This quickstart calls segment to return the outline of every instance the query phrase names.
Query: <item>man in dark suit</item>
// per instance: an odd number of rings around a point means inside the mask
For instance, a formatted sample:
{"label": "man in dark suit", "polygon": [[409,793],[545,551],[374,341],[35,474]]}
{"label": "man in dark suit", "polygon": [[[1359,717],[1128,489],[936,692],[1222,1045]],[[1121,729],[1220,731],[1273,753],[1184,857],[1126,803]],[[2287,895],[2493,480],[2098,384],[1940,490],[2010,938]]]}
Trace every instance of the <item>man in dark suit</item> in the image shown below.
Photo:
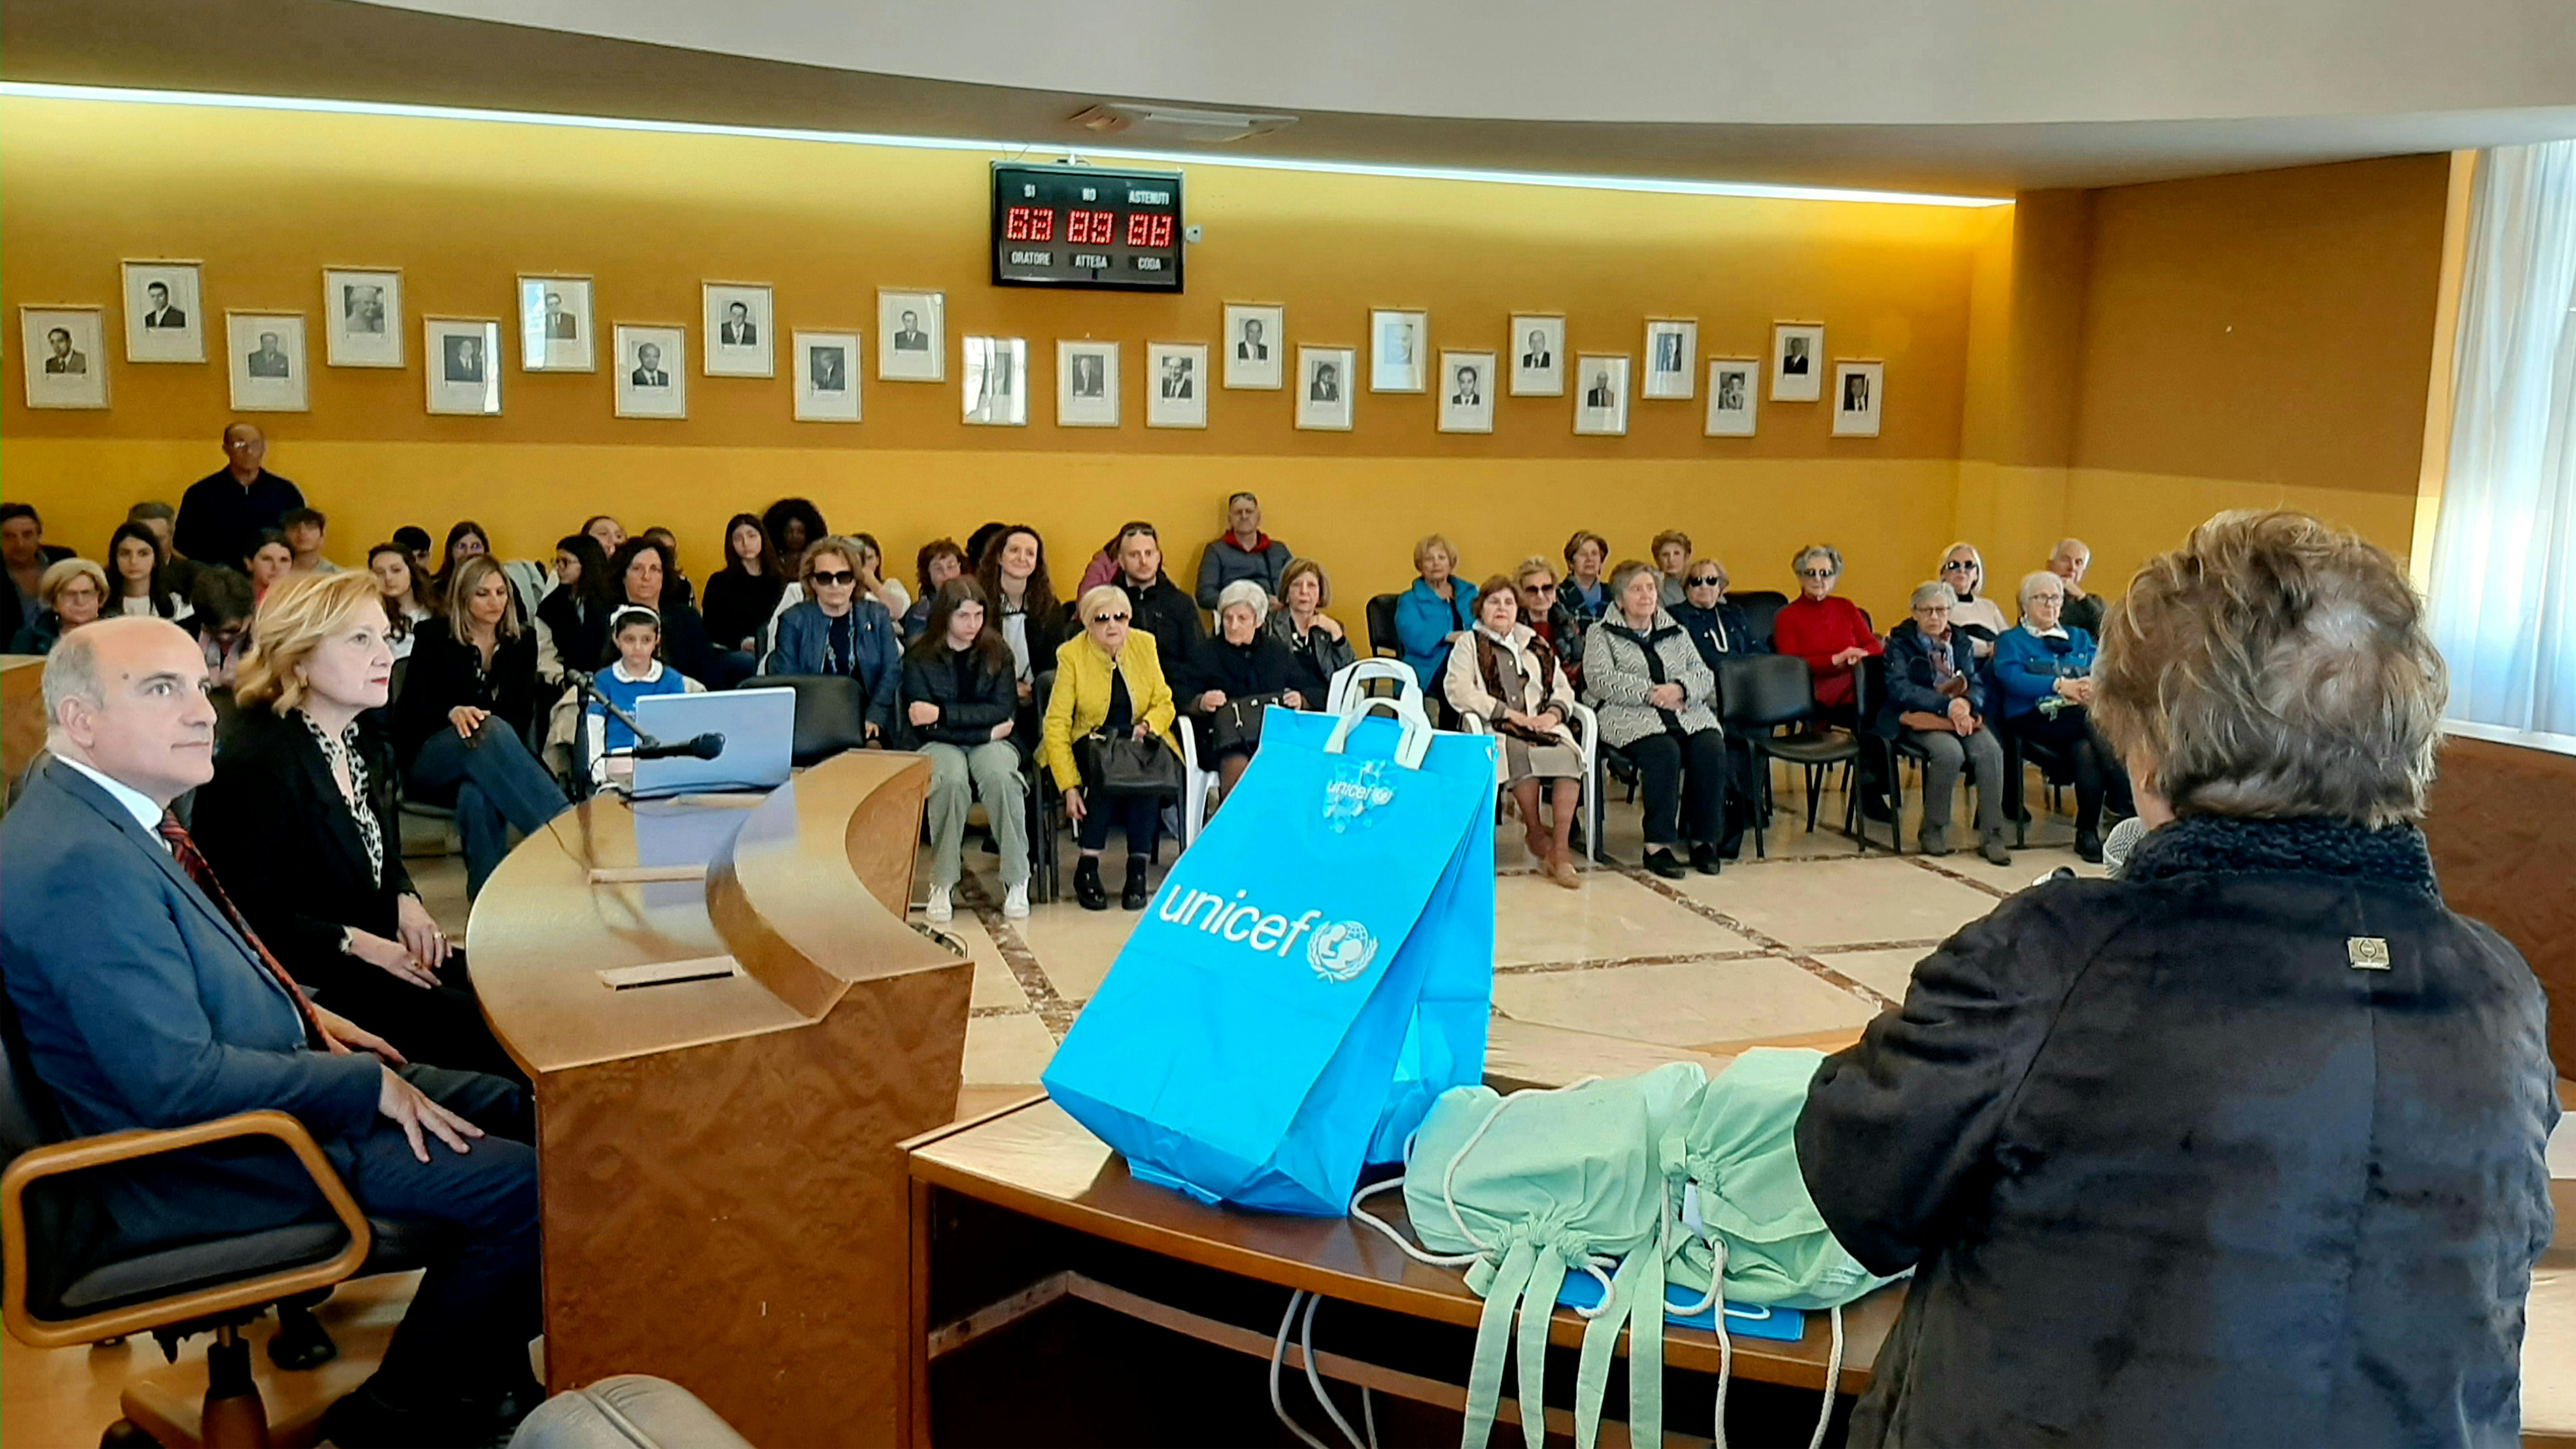
{"label": "man in dark suit", "polygon": [[1597,371],[1594,383],[1586,392],[1585,407],[1593,409],[1610,409],[1616,405],[1617,398],[1611,387],[1607,370]]}
{"label": "man in dark suit", "polygon": [[926,333],[919,328],[917,312],[905,309],[900,315],[900,326],[893,335],[892,346],[897,351],[928,351],[928,341]]}
{"label": "man in dark suit", "polygon": [[1309,388],[1310,401],[1321,403],[1338,402],[1339,387],[1337,369],[1333,363],[1317,363],[1314,369]]}
{"label": "man in dark suit", "polygon": [[[262,1108],[286,1111],[306,1125],[365,1212],[446,1229],[405,1323],[375,1375],[325,1415],[324,1433],[340,1445],[487,1442],[536,1402],[525,1349],[539,1325],[535,1166],[522,1091],[498,1078],[404,1064],[392,1048],[307,999],[244,926],[168,804],[211,777],[214,721],[200,647],[162,619],[119,616],[71,633],[47,660],[48,755],[0,827],[0,865],[12,902],[0,922],[0,967],[34,1073],[72,1133],[180,1127]],[[125,1249],[322,1218],[311,1180],[274,1152],[217,1146],[101,1185],[111,1229]]]}
{"label": "man in dark suit", "polygon": [[550,291],[545,294],[544,334],[547,340],[578,340],[579,335],[577,319],[565,309],[560,293]]}
{"label": "man in dark suit", "polygon": [[227,564],[247,557],[261,529],[278,527],[283,514],[306,504],[297,485],[264,469],[265,440],[260,428],[245,422],[228,425],[221,440],[228,466],[192,484],[181,497],[174,542],[178,553],[207,564]]}
{"label": "man in dark suit", "polygon": [[1527,336],[1527,349],[1521,357],[1519,365],[1523,370],[1546,370],[1552,367],[1552,351],[1548,348],[1546,334],[1539,330],[1531,330]]}
{"label": "man in dark suit", "polygon": [[1481,406],[1481,388],[1478,370],[1475,366],[1459,366],[1454,370],[1455,390],[1450,401],[1453,406]]}
{"label": "man in dark suit", "polygon": [[170,291],[166,284],[155,281],[147,284],[147,297],[150,304],[146,312],[143,325],[148,329],[182,329],[188,324],[185,311],[171,306]]}
{"label": "man in dark suit", "polygon": [[1165,358],[1165,370],[1160,382],[1160,396],[1165,399],[1186,400],[1194,398],[1194,381],[1192,375],[1192,358],[1176,355]]}
{"label": "man in dark suit", "polygon": [[752,346],[758,343],[758,327],[749,320],[747,304],[738,301],[728,304],[726,320],[721,324],[719,343],[726,346]]}
{"label": "man in dark suit", "polygon": [[85,354],[74,349],[72,333],[67,329],[57,327],[48,332],[48,341],[53,354],[44,360],[44,372],[51,375],[83,375],[89,370]]}
{"label": "man in dark suit", "polygon": [[1247,317],[1242,324],[1242,334],[1237,350],[1237,358],[1241,360],[1266,361],[1269,356],[1269,348],[1263,340],[1263,325],[1261,319]]}
{"label": "man in dark suit", "polygon": [[667,373],[660,367],[660,348],[654,343],[640,343],[637,348],[636,356],[637,366],[633,369],[630,379],[632,384],[639,387],[663,388],[669,385]]}
{"label": "man in dark suit", "polygon": [[818,392],[836,392],[845,390],[843,353],[838,347],[815,347],[810,350],[811,387]]}
{"label": "man in dark suit", "polygon": [[279,334],[264,331],[259,336],[259,347],[245,358],[247,375],[253,378],[285,379],[291,375],[290,358],[281,350]]}

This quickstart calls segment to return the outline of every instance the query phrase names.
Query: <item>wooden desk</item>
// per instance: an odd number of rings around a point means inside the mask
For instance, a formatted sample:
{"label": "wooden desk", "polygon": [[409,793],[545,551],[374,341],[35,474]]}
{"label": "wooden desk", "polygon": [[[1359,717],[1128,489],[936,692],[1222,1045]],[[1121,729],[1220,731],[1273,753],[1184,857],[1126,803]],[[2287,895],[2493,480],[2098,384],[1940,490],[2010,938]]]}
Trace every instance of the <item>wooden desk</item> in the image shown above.
{"label": "wooden desk", "polygon": [[[1391,1337],[1445,1347],[1407,1368],[1324,1350],[1356,1335],[1388,1341],[1345,1316],[1339,1340],[1319,1339],[1317,1368],[1327,1377],[1451,1411],[1463,1404],[1467,1349],[1483,1306],[1455,1270],[1424,1266],[1354,1220],[1265,1215],[1218,1208],[1130,1178],[1123,1160],[1042,1095],[907,1142],[912,1184],[913,1264],[909,1443],[932,1443],[932,1363],[1067,1297],[1249,1356],[1268,1358],[1282,1294],[1257,1288],[1311,1290],[1333,1303],[1375,1310],[1416,1326]],[[1487,1061],[1497,1086],[1556,1085],[1589,1072],[1630,1071],[1687,1058],[1720,1070],[1732,1058],[1498,1020]],[[1735,1337],[1735,1380],[1821,1390],[1829,1355],[1829,1320],[1814,1313],[1796,1344]],[[1846,1345],[1838,1392],[1856,1395],[1902,1304],[1903,1286],[1894,1284],[1845,1309]],[[1673,1327],[1663,1347],[1668,1372],[1714,1376],[1720,1355],[1713,1333]],[[1549,1335],[1559,1349],[1579,1346],[1585,1323],[1568,1309],[1557,1311]],[[1602,1442],[1625,1442],[1608,1419],[1624,1411],[1624,1396],[1613,1395]],[[1404,1204],[1392,1194],[1372,1201],[1401,1226]],[[1571,1395],[1572,1369],[1551,1370],[1551,1390]],[[1668,1392],[1668,1422],[1689,1419]]]}
{"label": "wooden desk", "polygon": [[[659,1374],[687,1386],[757,1444],[877,1444],[896,1438],[904,1363],[905,1186],[898,1141],[952,1118],[958,1094],[972,966],[903,923],[929,765],[920,755],[848,753],[805,772],[752,807],[590,799],[514,849],[476,901],[467,938],[474,980],[494,1032],[534,1082],[542,1201],[548,1384],[556,1392],[621,1372]],[[600,972],[677,961],[723,972],[710,978],[615,990]],[[703,878],[633,880],[634,868],[699,864]]]}

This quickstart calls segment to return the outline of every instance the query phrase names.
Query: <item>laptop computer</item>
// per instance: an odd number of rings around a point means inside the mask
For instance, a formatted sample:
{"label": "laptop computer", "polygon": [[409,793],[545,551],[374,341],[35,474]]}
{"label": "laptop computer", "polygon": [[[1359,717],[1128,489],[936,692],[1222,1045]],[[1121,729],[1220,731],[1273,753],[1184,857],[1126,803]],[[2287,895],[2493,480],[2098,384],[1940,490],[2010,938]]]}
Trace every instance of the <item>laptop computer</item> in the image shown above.
{"label": "laptop computer", "polygon": [[645,733],[670,745],[709,735],[722,736],[722,747],[711,760],[684,755],[635,761],[631,795],[639,800],[688,793],[766,790],[785,783],[790,778],[796,692],[781,687],[755,689],[647,696],[638,701],[634,716]]}

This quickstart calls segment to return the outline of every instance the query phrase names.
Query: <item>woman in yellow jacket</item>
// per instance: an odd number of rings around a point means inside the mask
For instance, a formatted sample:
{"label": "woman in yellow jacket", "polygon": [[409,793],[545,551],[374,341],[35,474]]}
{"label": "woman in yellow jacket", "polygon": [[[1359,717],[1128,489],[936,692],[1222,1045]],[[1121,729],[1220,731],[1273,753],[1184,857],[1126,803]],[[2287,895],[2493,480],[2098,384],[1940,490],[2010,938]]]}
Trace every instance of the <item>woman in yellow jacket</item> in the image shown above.
{"label": "woman in yellow jacket", "polygon": [[1120,905],[1127,910],[1142,910],[1150,896],[1149,871],[1158,843],[1160,799],[1148,795],[1086,799],[1073,742],[1097,730],[1131,731],[1136,739],[1156,737],[1173,750],[1174,698],[1164,676],[1153,635],[1132,629],[1132,606],[1128,595],[1112,584],[1085,591],[1076,608],[1084,630],[1058,648],[1056,677],[1044,722],[1041,755],[1064,795],[1068,815],[1077,823],[1080,853],[1074,883],[1077,900],[1087,910],[1106,910],[1108,901],[1099,863],[1111,826],[1122,825],[1129,853]]}

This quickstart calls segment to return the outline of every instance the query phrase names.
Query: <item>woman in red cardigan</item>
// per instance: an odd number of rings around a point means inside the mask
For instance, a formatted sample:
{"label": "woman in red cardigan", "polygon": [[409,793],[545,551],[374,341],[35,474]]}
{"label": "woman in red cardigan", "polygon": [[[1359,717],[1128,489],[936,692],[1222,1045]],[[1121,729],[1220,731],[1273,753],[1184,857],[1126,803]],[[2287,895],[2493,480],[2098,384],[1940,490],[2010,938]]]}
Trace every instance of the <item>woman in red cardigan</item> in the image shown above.
{"label": "woman in red cardigan", "polygon": [[[1802,595],[1786,604],[1774,618],[1774,652],[1803,658],[1810,668],[1819,721],[1850,727],[1857,736],[1865,726],[1854,717],[1854,669],[1862,659],[1883,653],[1884,645],[1859,607],[1833,593],[1844,566],[1841,554],[1830,544],[1816,544],[1800,550],[1792,562]],[[1864,811],[1873,819],[1887,819],[1878,759],[1865,748],[1861,757]]]}

